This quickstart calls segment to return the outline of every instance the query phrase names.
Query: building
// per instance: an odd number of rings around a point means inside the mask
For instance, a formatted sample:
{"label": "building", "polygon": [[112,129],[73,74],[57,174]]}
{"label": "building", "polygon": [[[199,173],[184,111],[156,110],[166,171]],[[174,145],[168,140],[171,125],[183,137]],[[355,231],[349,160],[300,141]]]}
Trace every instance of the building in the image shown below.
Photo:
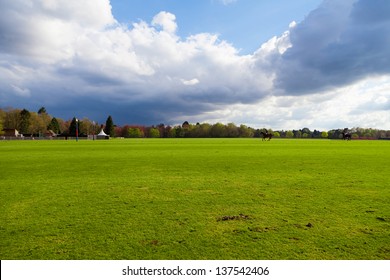
{"label": "building", "polygon": [[13,129],[3,129],[4,133],[3,136],[8,137],[22,137],[24,136],[17,131],[19,130]]}

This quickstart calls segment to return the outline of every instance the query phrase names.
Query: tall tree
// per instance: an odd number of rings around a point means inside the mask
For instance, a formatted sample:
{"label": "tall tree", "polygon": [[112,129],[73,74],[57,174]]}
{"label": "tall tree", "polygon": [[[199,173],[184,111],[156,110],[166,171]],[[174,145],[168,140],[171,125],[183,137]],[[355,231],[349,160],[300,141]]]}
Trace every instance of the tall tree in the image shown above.
{"label": "tall tree", "polygon": [[50,122],[47,128],[49,130],[51,130],[57,134],[61,133],[60,124],[59,126],[58,120],[54,117],[53,117]]}
{"label": "tall tree", "polygon": [[31,115],[29,111],[25,109],[24,108],[21,112],[20,110],[20,121],[21,119],[20,126],[20,131],[23,135],[24,132],[25,134],[28,133],[29,128],[30,124],[30,121]]}
{"label": "tall tree", "polygon": [[9,129],[15,129],[20,130],[20,114],[21,110],[19,109],[9,109],[7,110],[5,115],[3,124],[4,128]]}
{"label": "tall tree", "polygon": [[[74,117],[71,122],[69,128],[69,135],[72,136],[76,136],[76,128],[80,125],[80,121],[79,121],[75,119],[77,118]],[[76,122],[78,121],[78,125],[76,125]]]}
{"label": "tall tree", "polygon": [[114,137],[115,135],[115,130],[113,120],[111,116],[112,115],[108,116],[107,120],[106,121],[106,125],[104,131],[107,134],[111,137]]}

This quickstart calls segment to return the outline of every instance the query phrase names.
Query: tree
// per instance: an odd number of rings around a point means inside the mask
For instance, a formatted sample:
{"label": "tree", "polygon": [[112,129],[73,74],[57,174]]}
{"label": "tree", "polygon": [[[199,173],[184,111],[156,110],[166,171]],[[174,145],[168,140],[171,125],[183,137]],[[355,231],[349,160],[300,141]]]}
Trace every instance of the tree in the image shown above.
{"label": "tree", "polygon": [[138,128],[134,128],[130,127],[129,129],[128,127],[128,132],[127,134],[128,138],[139,138],[143,137],[143,132]]}
{"label": "tree", "polygon": [[210,131],[211,125],[207,123],[201,123],[203,124],[197,123],[193,128],[191,131],[190,137],[201,138],[211,137],[210,136]]}
{"label": "tree", "polygon": [[168,138],[176,138],[176,128],[174,127],[172,128],[171,128],[168,134]]}
{"label": "tree", "polygon": [[253,137],[254,133],[254,131],[250,128],[245,125],[241,124],[239,128],[239,136],[242,137],[248,138]]}
{"label": "tree", "polygon": [[29,133],[37,135],[39,135],[39,136],[43,134],[47,131],[47,128],[50,123],[49,116],[45,113],[43,113],[40,115],[35,112],[32,112],[31,115],[31,119],[29,129]]}
{"label": "tree", "polygon": [[324,138],[328,138],[328,133],[326,131],[322,131],[321,133],[321,137]]}
{"label": "tree", "polygon": [[[69,134],[70,136],[74,136],[75,138],[76,134],[76,126],[77,128],[76,122],[76,118],[74,117],[71,122],[69,128]],[[80,124],[79,122],[78,126]]]}
{"label": "tree", "polygon": [[9,129],[15,129],[20,130],[20,109],[7,109],[6,112],[4,119],[4,123],[3,124],[4,128]]}
{"label": "tree", "polygon": [[3,133],[4,126],[5,116],[6,115],[5,111],[4,111],[0,109],[0,135],[4,134]]}
{"label": "tree", "polygon": [[53,117],[50,122],[47,128],[49,130],[51,130],[57,134],[60,134],[61,132],[60,126],[57,119],[54,117]]}
{"label": "tree", "polygon": [[4,128],[3,125],[5,115],[5,111],[4,113],[0,108],[0,135],[3,135],[4,134],[3,129]]}
{"label": "tree", "polygon": [[231,123],[227,124],[227,125],[225,129],[226,129],[226,136],[231,138],[235,138],[239,136],[239,129],[237,127],[234,123]]}
{"label": "tree", "polygon": [[158,138],[160,137],[160,133],[159,129],[155,128],[151,128],[149,131],[149,137],[152,138]]}
{"label": "tree", "polygon": [[25,109],[23,109],[20,113],[20,132],[23,134],[27,134],[29,130],[30,122],[31,115],[29,111]]}
{"label": "tree", "polygon": [[110,136],[110,137],[114,137],[115,135],[115,130],[113,120],[111,116],[111,115],[107,117],[109,118],[107,118],[105,127],[104,132]]}
{"label": "tree", "polygon": [[227,133],[226,126],[221,123],[216,123],[211,127],[210,132],[211,137],[218,138],[222,138],[227,136]]}
{"label": "tree", "polygon": [[[304,138],[306,138],[310,137],[312,133],[311,132],[309,128],[303,128],[301,131],[303,139]],[[305,136],[303,135],[306,134]]]}
{"label": "tree", "polygon": [[98,133],[99,125],[98,125],[93,121],[90,120],[86,117],[85,117],[80,121],[79,126],[79,134],[92,135],[94,135]]}
{"label": "tree", "polygon": [[286,138],[293,138],[294,137],[294,133],[290,130],[286,132]]}
{"label": "tree", "polygon": [[47,113],[45,107],[41,107],[38,111],[37,113],[40,115],[41,114],[46,114]]}

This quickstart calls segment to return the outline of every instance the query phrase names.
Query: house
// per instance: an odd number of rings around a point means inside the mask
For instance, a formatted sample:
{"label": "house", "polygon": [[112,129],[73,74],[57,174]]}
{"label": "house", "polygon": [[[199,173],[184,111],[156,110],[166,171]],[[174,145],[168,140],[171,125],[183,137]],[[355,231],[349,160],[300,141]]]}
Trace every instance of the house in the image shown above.
{"label": "house", "polygon": [[22,137],[24,136],[17,131],[19,130],[13,129],[3,129],[4,133],[3,136],[8,137]]}
{"label": "house", "polygon": [[45,132],[45,136],[48,137],[55,137],[58,135],[52,130],[48,130]]}

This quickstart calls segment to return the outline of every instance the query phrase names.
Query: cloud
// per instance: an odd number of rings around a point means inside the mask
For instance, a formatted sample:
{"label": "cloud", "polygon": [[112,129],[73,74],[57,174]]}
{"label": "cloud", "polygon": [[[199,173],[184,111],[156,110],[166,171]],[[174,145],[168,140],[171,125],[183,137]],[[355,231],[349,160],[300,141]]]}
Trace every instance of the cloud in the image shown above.
{"label": "cloud", "polygon": [[[206,33],[196,34],[182,39],[176,34],[177,26],[175,15],[167,12],[159,12],[150,23],[140,21],[128,26],[117,23],[110,13],[111,8],[108,1],[97,1],[101,4],[95,5],[93,0],[83,1],[86,6],[80,6],[80,1],[36,1],[16,1],[2,7],[1,17],[7,27],[2,38],[0,59],[8,63],[0,65],[0,71],[6,73],[1,82],[2,86],[15,89],[30,88],[30,96],[35,102],[44,104],[49,103],[57,108],[87,97],[92,101],[85,103],[87,111],[89,104],[102,102],[102,107],[113,107],[128,112],[142,106],[145,114],[156,115],[154,103],[166,105],[157,107],[164,119],[158,121],[171,121],[174,113],[181,114],[185,111],[190,111],[195,115],[204,110],[209,110],[219,104],[248,103],[261,99],[272,84],[263,73],[253,66],[254,61],[251,56],[241,56],[236,48],[214,34]],[[5,93],[0,93],[1,103],[17,103],[13,96]],[[122,121],[133,121],[125,118],[125,113],[121,113]],[[171,110],[176,107],[182,109]]]}
{"label": "cloud", "polygon": [[189,86],[193,86],[199,83],[200,82],[199,80],[195,78],[196,79],[187,80],[181,79],[182,83],[185,85]]}
{"label": "cloud", "polygon": [[30,60],[34,56],[36,60],[49,63],[56,59],[63,59],[71,57],[74,53],[74,43],[78,39],[78,35],[86,30],[92,30],[99,31],[116,22],[111,13],[111,7],[108,0],[94,1],[69,1],[65,0],[51,1],[53,0],[31,1],[16,0],[14,1],[1,1],[0,4],[1,15],[0,20],[0,50],[2,53],[29,56]]}
{"label": "cloud", "polygon": [[163,11],[162,11],[153,18],[152,23],[153,26],[161,26],[163,30],[169,33],[175,33],[177,28],[176,20],[176,16],[173,14]]}
{"label": "cloud", "polygon": [[389,129],[390,117],[389,111],[390,109],[390,76],[381,76],[373,78],[367,78],[352,85],[341,87],[336,90],[320,94],[311,94],[291,96],[269,96],[253,105],[239,104],[234,104],[226,106],[216,112],[203,113],[202,118],[212,123],[220,121],[223,122],[227,119],[234,120],[237,124],[243,123],[253,127],[259,128],[263,127],[283,130],[290,129],[300,129],[304,127],[308,127],[312,130],[327,130],[348,127],[360,127]]}
{"label": "cloud", "polygon": [[274,62],[278,65],[276,72],[275,86],[288,94],[298,95],[322,91],[353,83],[369,76],[386,74],[390,73],[390,51],[389,47],[390,41],[390,2],[382,0],[378,1],[361,0],[357,1],[352,0],[338,1],[326,0],[315,10],[310,13],[304,21],[290,28],[289,35],[291,46],[285,53]]}
{"label": "cloud", "polygon": [[10,85],[14,92],[17,96],[25,97],[29,97],[30,95],[30,90],[26,88],[21,88],[12,84]]}

